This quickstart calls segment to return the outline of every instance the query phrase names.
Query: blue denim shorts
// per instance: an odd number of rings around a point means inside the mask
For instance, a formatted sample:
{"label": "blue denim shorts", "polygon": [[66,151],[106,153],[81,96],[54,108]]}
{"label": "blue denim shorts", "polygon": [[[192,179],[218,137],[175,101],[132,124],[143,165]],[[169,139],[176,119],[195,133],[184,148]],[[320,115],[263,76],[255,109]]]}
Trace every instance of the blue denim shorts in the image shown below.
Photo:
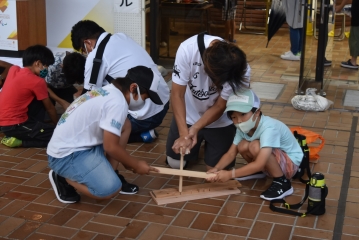
{"label": "blue denim shorts", "polygon": [[88,187],[90,193],[95,196],[100,197],[104,197],[109,196],[120,190],[122,186],[122,183],[109,162],[104,153],[103,145],[99,145],[90,149],[76,152],[62,158],[55,158],[51,156],[48,156],[49,166],[54,172],[61,176],[78,183],[83,184]]}

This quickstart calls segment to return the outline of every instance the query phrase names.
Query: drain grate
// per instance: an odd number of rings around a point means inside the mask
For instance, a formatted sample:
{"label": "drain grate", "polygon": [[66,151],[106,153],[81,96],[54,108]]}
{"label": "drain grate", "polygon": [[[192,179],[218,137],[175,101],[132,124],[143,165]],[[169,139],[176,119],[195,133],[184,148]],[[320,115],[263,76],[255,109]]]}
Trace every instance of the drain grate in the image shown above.
{"label": "drain grate", "polygon": [[252,90],[256,93],[259,98],[264,99],[269,99],[273,100],[277,99],[279,95],[282,91],[284,86],[284,84],[271,83],[259,82],[251,82],[251,86]]}
{"label": "drain grate", "polygon": [[344,100],[343,106],[354,107],[359,107],[359,91],[357,90],[346,90],[346,92]]}

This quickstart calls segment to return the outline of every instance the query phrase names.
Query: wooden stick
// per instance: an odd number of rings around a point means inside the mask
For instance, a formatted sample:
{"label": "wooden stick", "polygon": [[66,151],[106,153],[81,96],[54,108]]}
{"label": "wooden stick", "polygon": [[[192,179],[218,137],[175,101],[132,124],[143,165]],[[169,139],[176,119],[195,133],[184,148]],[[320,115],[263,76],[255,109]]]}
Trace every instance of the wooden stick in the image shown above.
{"label": "wooden stick", "polygon": [[[181,159],[180,157],[180,168],[181,172],[183,170],[184,154],[182,152],[182,147],[180,150]],[[179,179],[179,190],[180,194],[182,193],[183,177],[184,176],[180,176]]]}
{"label": "wooden stick", "polygon": [[[185,170],[180,170],[176,169],[159,167],[154,167],[159,170],[159,174],[175,175],[180,176],[194,177],[201,178],[207,178],[212,177],[217,175],[215,173],[211,173],[207,174],[206,172],[202,172]],[[153,172],[156,173],[158,172]]]}

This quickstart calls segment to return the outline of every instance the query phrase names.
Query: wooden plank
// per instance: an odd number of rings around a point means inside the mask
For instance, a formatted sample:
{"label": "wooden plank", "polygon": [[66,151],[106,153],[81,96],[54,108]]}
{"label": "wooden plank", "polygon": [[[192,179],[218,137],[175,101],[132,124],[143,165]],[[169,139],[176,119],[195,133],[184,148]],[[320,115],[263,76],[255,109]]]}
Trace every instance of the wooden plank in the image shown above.
{"label": "wooden plank", "polygon": [[[166,189],[154,191],[150,192],[150,194],[156,203],[159,205],[187,201],[199,199],[215,197],[226,195],[237,194],[241,192],[237,187],[229,187],[225,185],[233,183],[225,182],[227,183],[222,183],[222,187],[209,187],[208,189],[208,184],[195,185],[183,187],[183,191],[182,194],[167,196],[169,197],[156,197],[155,192],[162,191],[170,190],[168,192],[173,192],[176,190],[172,189]],[[193,189],[197,189],[197,192],[192,191],[191,193],[188,193],[187,187],[193,190]],[[210,185],[214,185],[218,186],[218,183],[209,183]],[[237,182],[239,181],[233,180],[233,181]]]}
{"label": "wooden plank", "polygon": [[[181,172],[183,170],[184,154],[182,153],[182,149],[181,147],[181,153],[180,164],[180,168]],[[180,194],[182,192],[183,180],[183,176],[180,176],[179,179],[179,190]]]}
{"label": "wooden plank", "polygon": [[202,178],[206,178],[211,177],[216,175],[215,173],[211,173],[207,174],[206,172],[202,172],[185,170],[180,170],[176,169],[159,167],[154,167],[159,170],[158,174],[164,174],[182,176],[193,177]]}
{"label": "wooden plank", "polygon": [[199,193],[215,191],[225,189],[235,189],[242,186],[241,185],[237,180],[231,180],[225,183],[206,183],[198,185],[198,184],[183,187],[182,193],[179,192],[177,188],[170,188],[152,191],[155,197],[157,198],[161,198],[177,196],[183,194],[183,195],[188,194],[195,194]]}

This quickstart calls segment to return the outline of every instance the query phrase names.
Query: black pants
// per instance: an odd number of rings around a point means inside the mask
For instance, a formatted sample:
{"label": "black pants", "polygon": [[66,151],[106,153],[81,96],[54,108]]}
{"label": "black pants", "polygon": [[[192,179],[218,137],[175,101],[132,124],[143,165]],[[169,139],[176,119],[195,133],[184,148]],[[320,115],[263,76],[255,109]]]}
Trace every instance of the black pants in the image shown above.
{"label": "black pants", "polygon": [[62,89],[51,87],[53,86],[49,86],[52,91],[59,97],[62,99],[63,99],[69,103],[72,103],[74,101],[74,97],[73,95],[78,91],[75,87],[71,85],[72,86],[70,86],[66,88],[60,88]]}
{"label": "black pants", "polygon": [[46,147],[52,136],[55,126],[50,124],[43,123],[44,118],[45,114],[45,109],[41,101],[33,100],[28,107],[28,119],[26,122],[9,126],[4,126],[0,127],[0,130],[8,137],[14,137],[22,141],[22,147],[37,147],[39,148]]}
{"label": "black pants", "polygon": [[[197,135],[197,144],[191,149],[190,153],[184,156],[184,160],[189,161],[198,159],[200,148],[203,141],[205,141],[204,150],[205,150],[204,157],[205,164],[209,166],[214,167],[218,163],[221,158],[229,149],[233,143],[234,135],[235,137],[236,130],[235,126],[232,124],[226,127],[212,128],[204,128],[199,131]],[[176,154],[172,149],[174,142],[179,138],[179,134],[177,125],[174,117],[173,117],[168,134],[166,146],[166,155],[172,158],[179,160],[180,158],[180,154]],[[235,166],[235,159],[225,168],[226,169],[230,169]],[[188,128],[192,127],[187,124]]]}

